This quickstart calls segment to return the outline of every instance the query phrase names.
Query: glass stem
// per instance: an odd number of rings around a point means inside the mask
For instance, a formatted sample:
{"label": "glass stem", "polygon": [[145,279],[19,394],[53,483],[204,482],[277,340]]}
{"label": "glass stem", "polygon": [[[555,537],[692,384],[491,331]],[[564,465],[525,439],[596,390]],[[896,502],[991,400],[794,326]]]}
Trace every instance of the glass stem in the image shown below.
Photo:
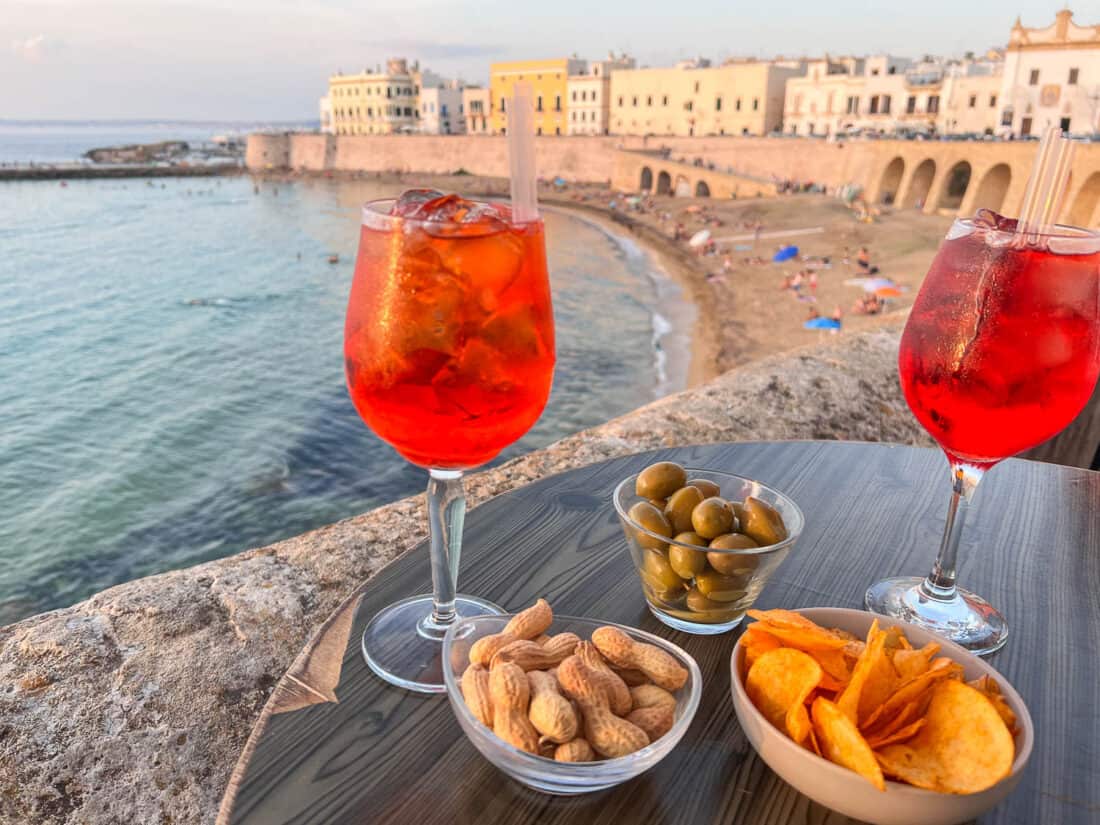
{"label": "glass stem", "polygon": [[943,601],[956,599],[957,553],[969,504],[974,491],[984,475],[983,470],[953,461],[951,465],[952,481],[952,495],[947,514],[940,550],[932,570],[920,586],[922,594],[928,598]]}
{"label": "glass stem", "polygon": [[430,472],[427,494],[430,529],[430,552],[433,587],[433,611],[427,622],[436,629],[444,629],[455,621],[456,583],[460,557],[466,504],[461,470],[444,470],[432,468]]}

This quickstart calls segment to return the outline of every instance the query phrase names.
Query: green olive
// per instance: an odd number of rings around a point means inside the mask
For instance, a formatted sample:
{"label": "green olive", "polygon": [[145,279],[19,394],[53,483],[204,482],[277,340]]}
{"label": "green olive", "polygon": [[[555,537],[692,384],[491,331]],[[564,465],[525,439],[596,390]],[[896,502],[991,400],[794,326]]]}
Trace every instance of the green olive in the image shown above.
{"label": "green olive", "polygon": [[753,554],[714,552],[720,550],[744,550],[758,547],[757,543],[749,536],[738,533],[729,533],[716,537],[709,545],[712,551],[707,553],[707,560],[712,568],[720,574],[727,575],[742,574],[754,570],[757,563],[757,556]]}
{"label": "green olive", "polygon": [[761,546],[766,546],[778,543],[786,538],[788,534],[780,514],[771,506],[756,497],[747,497],[743,505],[745,516],[741,521],[742,531],[753,539]]}
{"label": "green olive", "polygon": [[670,496],[664,509],[664,514],[671,524],[674,534],[692,530],[692,514],[695,507],[703,500],[704,496],[695,486],[685,486],[676,491]]}
{"label": "green olive", "polygon": [[660,595],[675,593],[682,590],[684,586],[682,579],[676,574],[665,555],[659,551],[653,550],[644,550],[642,568],[640,572],[644,582]]}
{"label": "green olive", "polygon": [[683,544],[689,544],[705,550],[708,545],[708,541],[694,531],[686,531],[673,536],[674,540]]}
{"label": "green olive", "polygon": [[710,600],[721,602],[731,602],[743,598],[747,592],[743,586],[743,581],[738,577],[725,576],[715,572],[705,572],[696,577],[695,584],[699,591]]}
{"label": "green olive", "polygon": [[636,480],[636,492],[638,496],[648,499],[666,498],[685,484],[686,478],[686,472],[681,465],[671,462],[658,462],[644,469],[638,476]]}
{"label": "green olive", "polygon": [[725,500],[718,497],[712,497],[703,500],[694,509],[692,513],[692,525],[696,533],[707,539],[711,539],[719,535],[730,532],[733,526],[733,515]]}
{"label": "green olive", "polygon": [[686,598],[686,605],[689,610],[699,613],[706,613],[714,611],[727,610],[729,606],[719,601],[713,600],[707,597],[697,588],[691,588],[688,592]]}
{"label": "green olive", "polygon": [[743,502],[738,501],[731,501],[729,505],[734,514],[738,526],[735,530],[741,531],[746,519]]}
{"label": "green olive", "polygon": [[[680,578],[690,580],[703,571],[706,567],[706,556],[703,550],[694,550],[676,545],[670,545],[668,553],[669,564]],[[695,534],[683,533],[682,536]]]}
{"label": "green olive", "polygon": [[703,498],[718,497],[721,493],[719,485],[712,481],[704,479],[689,479],[686,483],[687,486],[693,486],[700,490]]}
{"label": "green olive", "polygon": [[[630,508],[628,515],[634,522],[653,533],[666,537],[672,536],[672,529],[663,513],[649,502],[637,502]],[[635,537],[638,544],[644,548],[663,550],[668,546],[666,542],[641,531],[635,531]]]}

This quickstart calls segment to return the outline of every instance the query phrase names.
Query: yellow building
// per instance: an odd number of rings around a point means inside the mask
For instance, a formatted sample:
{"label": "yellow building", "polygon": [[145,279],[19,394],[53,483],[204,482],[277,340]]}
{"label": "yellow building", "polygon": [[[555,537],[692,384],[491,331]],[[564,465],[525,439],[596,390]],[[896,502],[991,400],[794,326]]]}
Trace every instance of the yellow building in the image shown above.
{"label": "yellow building", "polygon": [[496,134],[506,134],[507,119],[506,100],[511,97],[514,84],[520,80],[531,85],[535,114],[534,121],[537,135],[565,135],[567,131],[567,82],[570,74],[581,74],[585,67],[585,61],[571,58],[556,59],[506,62],[492,64],[490,75],[491,117],[492,131]]}
{"label": "yellow building", "polygon": [[730,62],[713,68],[704,61],[684,61],[673,67],[620,70],[611,74],[610,129],[612,134],[701,136],[712,135],[764,135],[781,128],[786,81],[805,72],[804,64],[747,60]]}
{"label": "yellow building", "polygon": [[336,135],[354,135],[407,133],[416,130],[418,110],[418,85],[416,77],[410,72],[405,59],[392,59],[387,62],[386,70],[349,75],[337,74],[329,78],[329,100],[332,129]]}

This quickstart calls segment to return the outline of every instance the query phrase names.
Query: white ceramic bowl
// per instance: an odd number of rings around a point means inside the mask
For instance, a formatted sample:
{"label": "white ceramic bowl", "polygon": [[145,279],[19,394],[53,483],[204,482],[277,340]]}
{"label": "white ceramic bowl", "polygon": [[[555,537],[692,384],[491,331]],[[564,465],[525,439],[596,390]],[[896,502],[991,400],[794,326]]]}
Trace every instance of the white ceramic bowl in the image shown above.
{"label": "white ceramic bowl", "polygon": [[738,721],[750,742],[767,765],[779,776],[806,796],[829,808],[851,817],[880,825],[955,825],[977,817],[1002,801],[1018,784],[1033,748],[1034,726],[1024,702],[1010,684],[989,664],[955,644],[919,627],[865,611],[837,608],[809,608],[796,611],[823,627],[837,627],[864,638],[873,621],[877,618],[881,627],[901,626],[915,648],[933,640],[941,645],[940,653],[963,665],[966,681],[988,675],[996,679],[1005,700],[1017,716],[1016,756],[1009,776],[985,791],[966,795],[944,794],[889,781],[883,793],[858,774],[830,762],[796,744],[784,732],[773,727],[748,699],[741,677],[744,652],[739,639],[731,658],[731,678],[733,702]]}
{"label": "white ceramic bowl", "polygon": [[559,795],[575,795],[604,790],[631,779],[657,764],[673,749],[686,732],[699,706],[702,688],[701,673],[695,660],[677,645],[647,632],[609,622],[575,617],[555,615],[549,633],[573,632],[583,639],[590,639],[593,631],[599,627],[610,625],[620,628],[635,640],[658,646],[673,656],[690,673],[687,682],[676,694],[675,721],[670,731],[645,748],[620,758],[581,763],[556,762],[518,749],[494,735],[492,731],[475,718],[462,696],[459,682],[468,662],[469,649],[478,638],[502,631],[510,616],[478,616],[461,620],[447,630],[443,643],[444,678],[448,699],[461,728],[476,748],[498,768],[519,782],[538,791]]}

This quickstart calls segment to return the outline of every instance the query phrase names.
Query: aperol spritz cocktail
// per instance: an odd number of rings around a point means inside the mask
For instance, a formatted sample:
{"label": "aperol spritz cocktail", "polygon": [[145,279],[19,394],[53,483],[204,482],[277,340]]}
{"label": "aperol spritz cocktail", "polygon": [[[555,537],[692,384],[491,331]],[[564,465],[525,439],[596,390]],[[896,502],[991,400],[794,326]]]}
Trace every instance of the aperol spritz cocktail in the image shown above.
{"label": "aperol spritz cocktail", "polygon": [[870,587],[865,598],[870,609],[924,625],[982,654],[998,649],[1008,637],[1004,618],[982,598],[957,588],[955,556],[966,504],[985,471],[1003,459],[1040,444],[1061,431],[1081,412],[1094,390],[1100,370],[1100,233],[1060,226],[1026,239],[1016,232],[1016,222],[984,210],[974,219],[956,220],[940,248],[911,311],[900,345],[899,368],[902,388],[912,412],[944,450],[951,466],[954,491],[940,555],[931,574],[923,579],[891,579]]}
{"label": "aperol spritz cocktail", "polygon": [[516,222],[507,205],[472,201],[430,190],[411,190],[395,200],[374,202],[364,206],[358,257],[346,316],[345,361],[347,384],[356,409],[371,429],[409,461],[430,471],[428,492],[434,594],[405,600],[380,611],[369,624],[362,640],[367,664],[385,679],[414,691],[441,692],[444,688],[439,656],[442,634],[458,617],[503,612],[488,601],[455,594],[465,503],[462,490],[462,471],[486,463],[528,431],[540,415],[549,397],[555,361],[553,318],[542,220]]}

